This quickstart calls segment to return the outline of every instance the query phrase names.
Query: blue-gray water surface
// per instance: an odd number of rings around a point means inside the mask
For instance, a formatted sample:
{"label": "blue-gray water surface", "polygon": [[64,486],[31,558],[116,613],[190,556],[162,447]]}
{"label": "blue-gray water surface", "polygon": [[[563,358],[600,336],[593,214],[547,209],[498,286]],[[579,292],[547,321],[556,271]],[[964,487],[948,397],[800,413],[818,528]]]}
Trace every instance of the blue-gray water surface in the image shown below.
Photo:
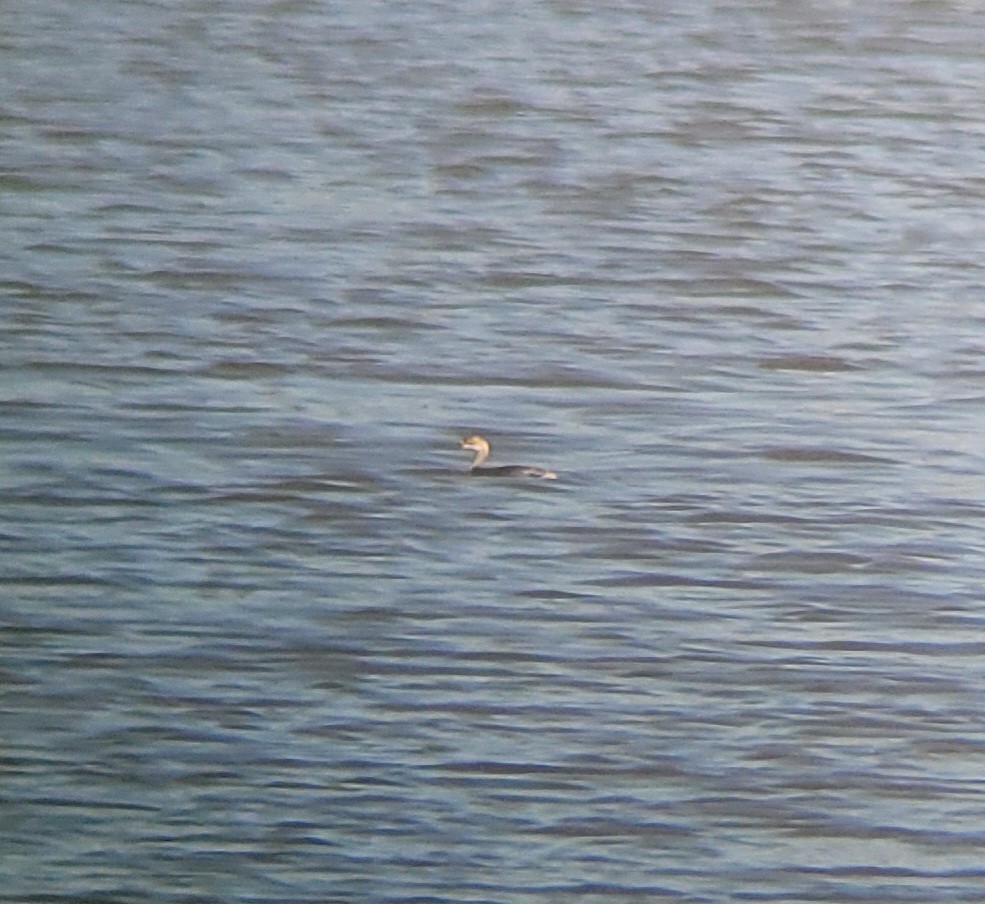
{"label": "blue-gray water surface", "polygon": [[[2,902],[689,902],[981,902],[985,891],[985,6],[967,2],[782,2],[250,0],[15,0],[3,4],[0,76],[0,894]],[[470,480],[459,438],[476,429],[493,441],[493,461],[555,468],[558,481]]]}

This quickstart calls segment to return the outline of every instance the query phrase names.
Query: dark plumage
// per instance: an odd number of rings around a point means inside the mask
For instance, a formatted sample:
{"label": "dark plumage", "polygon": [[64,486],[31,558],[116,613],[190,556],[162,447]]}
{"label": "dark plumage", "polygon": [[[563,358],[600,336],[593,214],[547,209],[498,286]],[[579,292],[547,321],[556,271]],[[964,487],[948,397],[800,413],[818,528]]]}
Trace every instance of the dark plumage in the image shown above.
{"label": "dark plumage", "polygon": [[496,477],[525,477],[545,479],[557,479],[557,473],[537,467],[520,465],[481,467],[482,463],[488,458],[490,451],[490,445],[485,438],[477,434],[471,434],[463,439],[460,444],[462,448],[472,451],[476,454],[468,472],[473,476]]}

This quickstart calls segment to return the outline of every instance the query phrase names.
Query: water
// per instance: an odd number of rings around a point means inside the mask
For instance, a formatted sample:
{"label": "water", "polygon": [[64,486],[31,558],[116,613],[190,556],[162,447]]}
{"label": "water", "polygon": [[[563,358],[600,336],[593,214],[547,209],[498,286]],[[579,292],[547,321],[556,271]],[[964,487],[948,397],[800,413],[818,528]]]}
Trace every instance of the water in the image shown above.
{"label": "water", "polygon": [[[1,55],[0,572],[3,901],[510,902],[629,901],[980,902],[985,869],[983,528],[985,521],[982,91],[985,14],[967,3],[616,3],[282,2],[8,2]],[[493,461],[541,464],[561,473],[554,483],[470,482],[457,438],[478,428],[493,439]]]}

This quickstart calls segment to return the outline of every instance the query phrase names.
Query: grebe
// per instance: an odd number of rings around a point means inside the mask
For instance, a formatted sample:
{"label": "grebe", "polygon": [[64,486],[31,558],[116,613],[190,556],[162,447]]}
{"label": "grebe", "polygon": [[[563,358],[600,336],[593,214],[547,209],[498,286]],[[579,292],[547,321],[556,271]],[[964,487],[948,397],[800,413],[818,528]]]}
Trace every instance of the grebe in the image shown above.
{"label": "grebe", "polygon": [[472,434],[460,441],[461,448],[471,450],[476,454],[470,466],[469,473],[476,476],[507,477],[526,477],[546,479],[557,479],[557,473],[537,467],[518,465],[487,467],[479,467],[488,458],[490,451],[490,445],[485,438],[477,434]]}

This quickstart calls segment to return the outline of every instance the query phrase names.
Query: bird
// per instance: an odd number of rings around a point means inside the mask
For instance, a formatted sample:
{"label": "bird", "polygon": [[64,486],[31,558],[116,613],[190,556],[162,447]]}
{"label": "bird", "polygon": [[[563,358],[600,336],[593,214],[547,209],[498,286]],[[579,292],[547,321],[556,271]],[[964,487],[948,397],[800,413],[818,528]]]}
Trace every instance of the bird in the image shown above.
{"label": "bird", "polygon": [[481,467],[482,463],[487,459],[490,453],[490,444],[484,437],[478,434],[470,434],[460,441],[461,448],[473,451],[475,455],[469,469],[469,474],[474,476],[493,477],[524,477],[544,479],[557,479],[557,474],[552,471],[537,467],[522,465],[494,466]]}

